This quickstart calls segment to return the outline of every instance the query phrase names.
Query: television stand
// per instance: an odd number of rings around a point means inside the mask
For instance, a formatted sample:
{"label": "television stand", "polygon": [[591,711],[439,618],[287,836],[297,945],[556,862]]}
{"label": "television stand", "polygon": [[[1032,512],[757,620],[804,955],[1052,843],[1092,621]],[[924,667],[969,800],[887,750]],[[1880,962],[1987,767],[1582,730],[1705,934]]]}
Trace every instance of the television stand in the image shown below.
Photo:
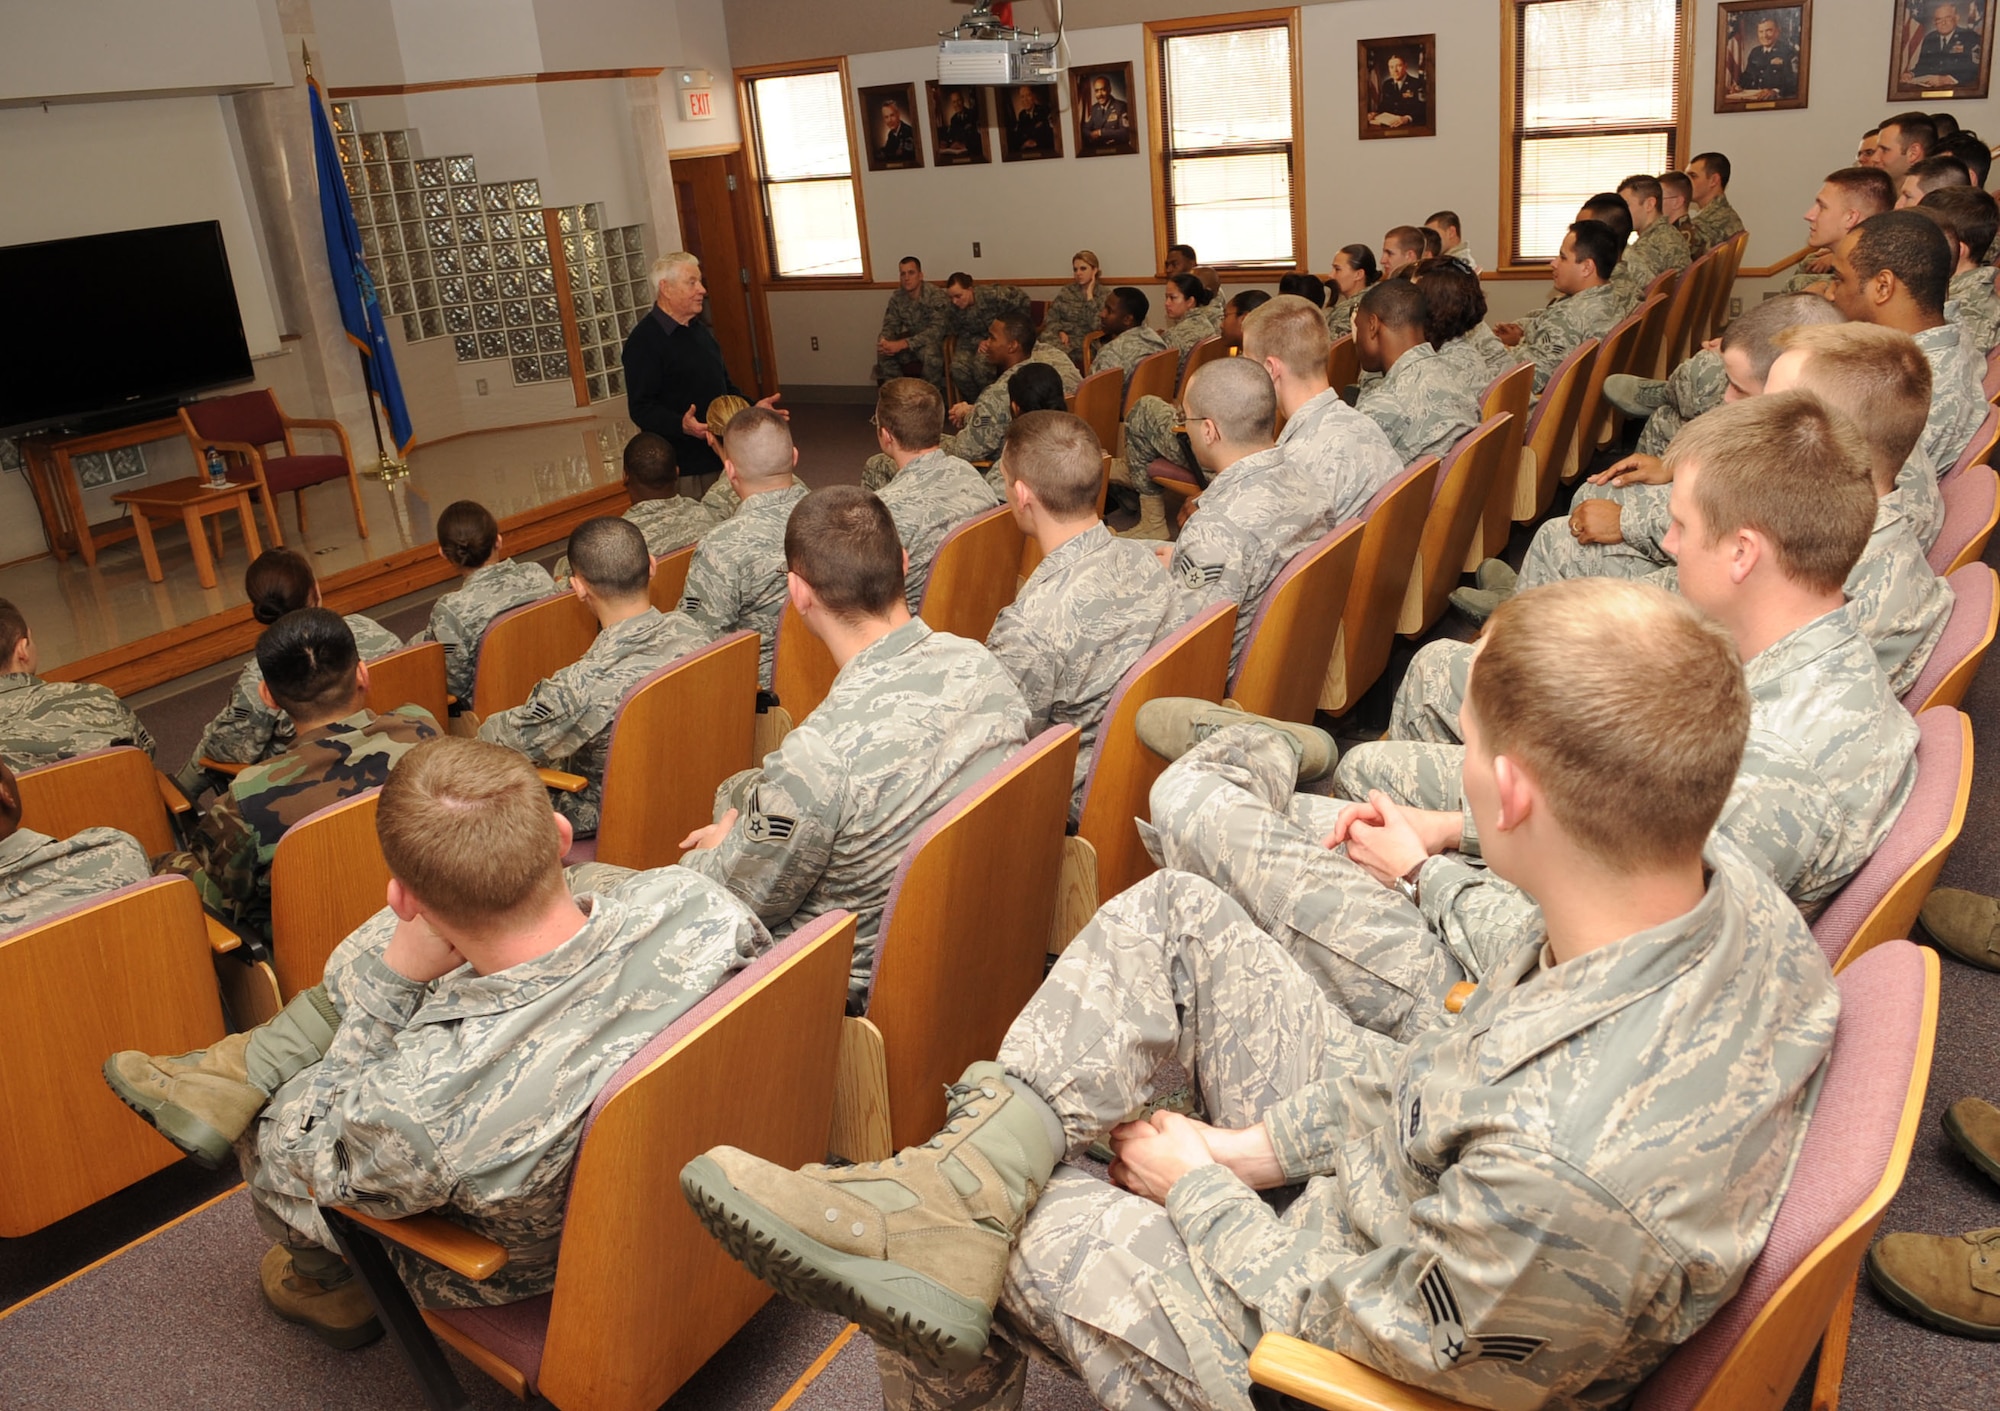
{"label": "television stand", "polygon": [[185,427],[176,414],[115,429],[80,435],[32,435],[21,439],[29,477],[50,549],[65,563],[72,552],[80,554],[87,565],[95,567],[99,548],[133,537],[137,531],[129,518],[92,525],[86,521],[81,487],[71,458],[78,455],[126,448],[149,442],[185,437]]}

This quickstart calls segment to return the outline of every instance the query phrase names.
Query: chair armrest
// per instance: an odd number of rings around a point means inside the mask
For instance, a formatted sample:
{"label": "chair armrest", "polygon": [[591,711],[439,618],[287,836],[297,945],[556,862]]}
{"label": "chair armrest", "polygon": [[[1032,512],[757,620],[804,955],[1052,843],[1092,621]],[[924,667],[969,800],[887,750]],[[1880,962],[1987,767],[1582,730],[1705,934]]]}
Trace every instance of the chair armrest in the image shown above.
{"label": "chair armrest", "polygon": [[204,912],[204,922],[208,940],[213,954],[223,954],[239,949],[242,945],[242,938],[232,931],[217,918]]}
{"label": "chair armrest", "polygon": [[585,777],[551,769],[537,769],[537,774],[542,784],[546,787],[569,793],[578,793],[588,788],[589,782]]}
{"label": "chair armrest", "polygon": [[1252,1351],[1250,1366],[1252,1381],[1327,1411],[1462,1411],[1463,1405],[1389,1378],[1341,1354],[1295,1338],[1277,1334],[1265,1334]]}
{"label": "chair armrest", "polygon": [[180,815],[190,812],[193,806],[172,779],[165,775],[163,771],[156,769],[155,776],[157,789],[163,802],[171,814]]}
{"label": "chair armrest", "polygon": [[286,421],[289,428],[309,428],[332,432],[337,437],[345,457],[352,465],[353,459],[351,443],[347,430],[339,421],[331,419],[311,419],[287,417]]}
{"label": "chair armrest", "polygon": [[382,1237],[473,1281],[484,1281],[506,1265],[509,1257],[506,1248],[441,1216],[425,1213],[394,1219],[382,1219],[349,1207],[337,1207],[342,1215]]}
{"label": "chair armrest", "polygon": [[200,764],[202,768],[233,778],[249,766],[243,763],[219,761],[208,757],[201,757]]}

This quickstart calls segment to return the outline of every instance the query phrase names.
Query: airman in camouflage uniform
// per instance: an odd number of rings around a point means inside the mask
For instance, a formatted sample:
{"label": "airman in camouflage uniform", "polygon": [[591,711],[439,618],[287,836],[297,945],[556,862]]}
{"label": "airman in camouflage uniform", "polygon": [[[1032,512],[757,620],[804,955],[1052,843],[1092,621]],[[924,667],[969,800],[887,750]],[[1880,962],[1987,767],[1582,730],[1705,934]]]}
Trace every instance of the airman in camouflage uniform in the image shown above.
{"label": "airman in camouflage uniform", "polygon": [[120,830],[104,827],[87,828],[61,840],[18,826],[0,842],[0,930],[13,931],[43,920],[87,900],[148,879],[153,873],[141,844]]}
{"label": "airman in camouflage uniform", "polygon": [[[1080,367],[1085,338],[1100,330],[1102,314],[1112,289],[1099,279],[1094,294],[1086,295],[1082,286],[1074,283],[1060,289],[1046,307],[1040,338],[1062,350]],[[1062,335],[1067,335],[1068,343],[1064,344]]]}
{"label": "airman in camouflage uniform", "polygon": [[554,593],[555,580],[539,563],[506,559],[481,565],[464,578],[458,588],[441,597],[433,607],[428,625],[410,638],[410,645],[434,641],[444,645],[447,690],[462,701],[471,701],[480,645],[485,630],[496,616]]}
{"label": "airman in camouflage uniform", "polygon": [[[963,309],[952,303],[948,309],[944,332],[956,339],[951,366],[952,381],[960,400],[976,403],[1000,371],[980,352],[980,344],[988,338],[992,321],[1006,313],[1028,317],[1032,303],[1024,290],[1012,285],[979,284],[972,287],[970,303]],[[1050,349],[1068,363],[1073,376],[1077,367],[1058,345]]]}
{"label": "airman in camouflage uniform", "polygon": [[1516,353],[1499,340],[1490,326],[1482,322],[1474,326],[1463,338],[1480,355],[1488,370],[1487,383],[1512,369],[1520,360]]}
{"label": "airman in camouflage uniform", "polygon": [[2000,297],[1995,294],[1995,270],[1990,266],[1980,265],[1955,274],[1948,287],[1947,301],[1957,306],[1949,311],[1952,320],[1961,330],[1962,340],[1969,349],[1984,357],[2000,342]]}
{"label": "airman in camouflage uniform", "polygon": [[[967,462],[990,461],[999,453],[1012,417],[1009,389],[1013,373],[1031,361],[1056,368],[1066,396],[1073,395],[1082,378],[1077,368],[1058,347],[1038,341],[1025,358],[1002,371],[979,395],[961,431],[943,436],[940,445],[944,452]],[[863,472],[863,486],[879,493],[896,475],[894,464],[884,453],[870,457]]]}
{"label": "airman in camouflage uniform", "polygon": [[1333,516],[1327,526],[1359,515],[1371,498],[1404,468],[1388,438],[1374,421],[1348,404],[1331,388],[1305,402],[1286,419],[1275,443],[1288,462],[1318,482],[1324,495],[1330,497]]}
{"label": "airman in camouflage uniform", "polygon": [[1725,192],[1719,192],[1712,200],[1703,206],[1691,208],[1690,222],[1701,239],[1703,250],[1712,249],[1745,230],[1744,224],[1729,202]]}
{"label": "airman in camouflage uniform", "polygon": [[842,668],[827,696],[760,766],[727,779],[717,790],[715,821],[736,808],[739,818],[717,845],[686,853],[679,864],[725,884],[779,937],[831,909],[855,911],[859,927],[850,982],[850,1000],[866,1000],[881,913],[905,847],[930,816],[1026,742],[1027,708],[1016,685],[985,648],[912,619],[864,648]]}
{"label": "airman in camouflage uniform", "polygon": [[[175,782],[191,799],[207,788],[227,789],[228,776],[212,774],[200,766],[203,758],[244,765],[257,763],[290,750],[296,737],[290,717],[265,704],[258,693],[263,677],[254,652],[239,673],[234,694],[220,712],[208,723],[187,762],[175,776]],[[362,660],[367,662],[401,649],[403,641],[363,614],[348,614],[343,617],[355,639]]]}
{"label": "airman in camouflage uniform", "polygon": [[1901,697],[1917,680],[1947,624],[1956,598],[1953,589],[1932,570],[1896,496],[1882,498],[1868,545],[1844,584],[1855,629],[1872,647],[1892,694]]}
{"label": "airman in camouflage uniform", "polygon": [[944,384],[942,341],[954,310],[943,289],[920,278],[917,291],[911,294],[900,287],[890,293],[878,338],[889,341],[909,340],[909,347],[905,352],[877,355],[873,374],[878,382],[907,375],[903,363],[914,356],[921,364],[920,376],[943,392]]}
{"label": "airman in camouflage uniform", "polygon": [[1438,359],[1452,370],[1461,385],[1472,389],[1476,401],[1483,401],[1484,392],[1496,374],[1489,372],[1485,361],[1467,336],[1460,336],[1434,348]]}
{"label": "airman in camouflage uniform", "polygon": [[1324,316],[1330,339],[1335,340],[1351,334],[1353,315],[1366,290],[1337,298],[1325,308]]}
{"label": "airman in camouflage uniform", "polygon": [[737,630],[753,630],[760,634],[760,687],[771,688],[776,629],[786,600],[785,529],[791,511],[808,491],[796,480],[784,488],[751,496],[734,515],[703,538],[693,558],[678,611],[697,623],[708,641]]}
{"label": "airman in camouflage uniform", "polygon": [[1682,426],[1723,404],[1729,380],[1719,351],[1700,349],[1677,366],[1662,383],[1642,383],[1642,392],[1658,387],[1658,399],[1640,434],[1635,450],[1646,455],[1660,456]]}
{"label": "airman in camouflage uniform", "polygon": [[[1557,368],[1576,348],[1589,339],[1601,339],[1623,315],[1614,284],[1593,285],[1524,315],[1520,321],[1523,333],[1520,343],[1513,349],[1515,363],[1534,362],[1533,390],[1538,397]],[[1617,269],[1624,269],[1622,258]]]}
{"label": "airman in camouflage uniform", "polygon": [[205,906],[223,919],[258,935],[270,935],[270,868],[278,844],[287,829],[313,812],[385,783],[394,764],[413,747],[440,734],[437,722],[420,706],[410,705],[379,715],[365,708],[302,734],[283,755],[244,769],[207,811],[187,849],[168,854],[155,869],[190,876]]}
{"label": "airman in camouflage uniform", "polygon": [[588,918],[582,930],[549,955],[487,975],[463,967],[426,986],[395,973],[382,959],[398,920],[386,907],[342,942],[326,964],[323,999],[332,1031],[323,1053],[280,1085],[238,1152],[259,1223],[274,1238],[293,1249],[334,1246],[317,1204],[353,1205],[388,1219],[434,1210],[507,1248],[505,1267],[486,1280],[471,1281],[391,1245],[399,1271],[419,1302],[430,1307],[470,1307],[511,1302],[549,1293],[554,1284],[570,1177],[584,1118],[603,1084],[644,1045],[769,946],[765,930],[727,891],[678,867],[635,873],[593,867],[599,890],[576,897]]}
{"label": "airman in camouflage uniform", "polygon": [[1178,594],[1150,545],[1115,538],[1101,522],[1057,547],[1040,561],[1011,604],[1001,611],[987,639],[987,647],[1016,683],[1027,703],[1027,735],[1031,738],[1053,725],[1074,724],[1081,731],[1069,814],[1072,825],[1077,819],[1104,711],[1122,676],[1179,621]]}
{"label": "airman in camouflage uniform", "polygon": [[1478,384],[1468,382],[1452,362],[1445,361],[1427,341],[1405,351],[1378,381],[1367,388],[1357,400],[1357,409],[1381,427],[1399,460],[1406,465],[1428,455],[1444,456],[1461,437],[1481,423]]}
{"label": "airman in camouflage uniform", "polygon": [[517,750],[538,766],[579,774],[590,782],[578,793],[557,792],[554,805],[582,836],[596,833],[612,725],[625,696],[643,677],[713,640],[689,612],[662,613],[649,606],[641,614],[603,626],[583,657],[537,684],[524,703],[482,721],[478,738]]}
{"label": "airman in camouflage uniform", "polygon": [[109,688],[91,682],[52,682],[25,671],[0,674],[0,762],[18,772],[110,746],[132,744],[151,756],[155,750],[153,738],[133,712]]}
{"label": "airman in camouflage uniform", "polygon": [[890,511],[908,557],[905,594],[912,613],[921,606],[931,566],[943,539],[961,522],[999,506],[1002,499],[971,464],[940,449],[932,449],[907,462],[888,485],[881,490],[880,497]]}
{"label": "airman in camouflage uniform", "polygon": [[1180,412],[1174,405],[1159,397],[1149,395],[1138,398],[1127,411],[1124,423],[1125,462],[1129,483],[1140,495],[1157,496],[1162,492],[1148,472],[1154,460],[1165,460],[1185,470],[1193,469],[1190,457],[1174,429],[1183,424]]}
{"label": "airman in camouflage uniform", "polygon": [[[1933,374],[1932,406],[1919,447],[1927,458],[1934,477],[1943,475],[1955,465],[1990,410],[1983,393],[1984,363],[1965,346],[1956,325],[1946,322],[1913,335],[1930,362]],[[1922,493],[1905,495],[1920,540],[1928,551],[1942,525],[1941,502],[1936,525],[1924,523]],[[1917,458],[1912,457],[1898,477],[1899,488],[1905,485],[1905,478],[1918,473]]]}
{"label": "airman in camouflage uniform", "polygon": [[1144,358],[1165,350],[1169,345],[1169,339],[1152,326],[1141,323],[1099,344],[1092,355],[1090,369],[1093,374],[1116,368],[1124,372],[1124,386],[1128,388],[1132,371]]}
{"label": "airman in camouflage uniform", "polygon": [[[699,500],[684,496],[672,495],[635,501],[621,516],[636,525],[644,536],[648,553],[658,560],[688,546],[699,543],[708,532],[730,517],[741,500],[725,476],[719,476],[715,485]],[[569,562],[566,554],[559,559],[554,574],[556,586],[566,586],[569,576]]]}
{"label": "airman in camouflage uniform", "polygon": [[1649,284],[1665,271],[1686,269],[1690,263],[1688,243],[1666,219],[1658,218],[1642,232],[1634,243],[1627,247],[1613,272],[1610,283],[1614,291],[1618,318],[1622,318],[1638,307]]}
{"label": "airman in camouflage uniform", "polygon": [[1165,344],[1181,351],[1183,367],[1189,353],[1196,344],[1209,337],[1219,336],[1225,306],[1223,302],[1212,299],[1210,303],[1189,308],[1176,323],[1164,331]]}

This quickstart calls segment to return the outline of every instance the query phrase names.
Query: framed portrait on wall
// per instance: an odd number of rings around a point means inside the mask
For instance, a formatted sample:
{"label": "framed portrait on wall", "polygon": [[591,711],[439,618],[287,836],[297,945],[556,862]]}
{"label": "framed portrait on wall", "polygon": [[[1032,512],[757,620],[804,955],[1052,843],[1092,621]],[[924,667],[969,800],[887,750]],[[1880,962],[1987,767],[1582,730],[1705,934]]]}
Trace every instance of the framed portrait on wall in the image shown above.
{"label": "framed portrait on wall", "polygon": [[1988,95],[1992,49],[1992,0],[1895,0],[1888,97],[1891,102],[1944,99],[1979,99]]}
{"label": "framed portrait on wall", "polygon": [[1359,137],[1365,139],[1435,136],[1435,35],[1358,40]]}
{"label": "framed portrait on wall", "polygon": [[864,146],[869,170],[878,171],[920,168],[924,166],[923,148],[914,120],[916,113],[915,87],[913,82],[865,87],[857,90]]}
{"label": "framed portrait on wall", "polygon": [[1137,122],[1132,103],[1134,65],[1126,63],[1072,69],[1072,94],[1077,156],[1082,157],[1137,154],[1138,148]]}
{"label": "framed portrait on wall", "polygon": [[1053,84],[1020,84],[995,87],[994,94],[1002,160],[1008,162],[1052,159],[1063,157],[1062,126],[1058,111],[1058,90]]}
{"label": "framed portrait on wall", "polygon": [[991,159],[984,89],[975,85],[941,85],[935,80],[928,80],[926,86],[933,156],[938,167],[987,164]]}
{"label": "framed portrait on wall", "polygon": [[1808,106],[1811,29],[1811,0],[1772,5],[1766,0],[1737,0],[1719,5],[1714,110],[1719,113],[1804,108]]}

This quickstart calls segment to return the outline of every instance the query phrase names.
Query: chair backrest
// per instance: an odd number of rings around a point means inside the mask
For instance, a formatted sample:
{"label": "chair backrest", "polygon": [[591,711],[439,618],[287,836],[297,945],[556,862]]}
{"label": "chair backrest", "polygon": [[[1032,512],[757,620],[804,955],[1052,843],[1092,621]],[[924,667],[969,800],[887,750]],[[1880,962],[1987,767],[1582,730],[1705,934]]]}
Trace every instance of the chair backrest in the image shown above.
{"label": "chair backrest", "polygon": [[1604,420],[1603,385],[1609,375],[1631,372],[1646,320],[1656,306],[1648,302],[1635,309],[1606,333],[1593,360],[1578,410],[1576,428],[1562,474],[1566,481],[1574,481],[1585,471],[1606,429],[1599,424]]}
{"label": "chair backrest", "polygon": [[1911,793],[1883,841],[1812,923],[1812,932],[1836,973],[1882,942],[1909,936],[1920,910],[1962,829],[1973,779],[1973,743],[1970,719],[1953,708],[1932,708],[1918,717],[1917,776]]}
{"label": "chair backrest", "polygon": [[830,652],[818,636],[814,634],[793,605],[788,600],[782,609],[775,635],[772,689],[794,725],[802,723],[830,691],[839,669]]}
{"label": "chair backrest", "polygon": [[[1103,343],[1103,334],[1101,328],[1092,330],[1085,335],[1083,340],[1081,370],[1086,378],[1090,375],[1096,351]],[[947,366],[951,359],[947,358]]]}
{"label": "chair backrest", "polygon": [[1048,301],[1044,300],[1030,300],[1029,307],[1030,317],[1035,327],[1039,330],[1044,323]]}
{"label": "chair backrest", "polygon": [[1365,524],[1359,518],[1345,521],[1293,557],[1261,599],[1245,641],[1241,662],[1229,686],[1230,697],[1252,714],[1310,724],[1337,638],[1361,549]]}
{"label": "chair backrest", "polygon": [[1317,707],[1337,716],[1350,708],[1386,668],[1404,601],[1417,566],[1417,556],[1440,463],[1435,455],[1420,458],[1379,490],[1362,511],[1364,529],[1358,560],[1339,629],[1339,642],[1329,661]]}
{"label": "chair backrest", "polygon": [[683,1165],[716,1144],[732,1144],[789,1167],[823,1159],[831,1110],[840,1026],[856,924],[851,913],[834,911],[811,922],[686,1012],[613,1076],[593,1103],[576,1159],[536,1383],[555,1405],[614,1411],[651,1411],[674,1393],[769,1298],[769,1290],[732,1259],[674,1194]]}
{"label": "chair backrest", "polygon": [[2000,626],[2000,575],[1983,563],[1970,563],[1949,575],[1947,580],[1956,595],[1951,615],[1925,666],[1900,699],[1915,714],[1940,706],[1956,707],[1962,702]]}
{"label": "chair backrest", "polygon": [[1982,383],[1982,390],[1989,403],[2000,397],[2000,346],[1996,346],[1987,356],[1985,371]]}
{"label": "chair backrest", "polygon": [[1176,403],[1185,395],[1186,388],[1195,371],[1215,359],[1228,356],[1229,350],[1218,334],[1198,341],[1189,352],[1181,371],[1175,394]]}
{"label": "chair backrest", "polygon": [[653,571],[649,586],[649,602],[663,613],[674,611],[680,602],[697,545],[687,545],[660,558]]}
{"label": "chair backrest", "polygon": [[1404,635],[1420,635],[1441,616],[1468,560],[1470,550],[1478,546],[1484,513],[1492,499],[1514,421],[1510,413],[1492,415],[1461,438],[1444,458],[1420,539],[1417,561],[1396,627]]}
{"label": "chair backrest", "polygon": [[1132,370],[1124,395],[1122,410],[1127,410],[1142,396],[1149,395],[1172,401],[1175,394],[1182,351],[1171,347],[1146,356]]}
{"label": "chair backrest", "polygon": [[389,873],[374,826],[380,789],[376,787],[321,809],[292,825],[279,840],[272,862],[271,880],[273,964],[284,1000],[319,983],[331,953],[356,927],[383,908]]}
{"label": "chair backrest", "polygon": [[641,870],[669,865],[680,858],[679,840],[710,822],[715,788],[736,772],[753,767],[759,645],[757,633],[739,630],[651,672],[626,693],[613,722],[607,748],[600,819],[593,856],[594,861]]}
{"label": "chair backrest", "polygon": [[134,1117],[106,1086],[100,1072],[107,1055],[126,1049],[171,1054],[206,1047],[226,1032],[196,888],[185,877],[156,877],[96,898],[0,940],[0,1237],[22,1237],[179,1161],[181,1153]]}
{"label": "chair backrest", "polygon": [[1004,504],[959,523],[941,541],[933,559],[920,614],[932,629],[983,642],[1000,612],[1015,599],[1024,536],[1009,507]]}
{"label": "chair backrest", "polygon": [[1691,329],[1697,313],[1705,311],[1707,290],[1716,254],[1710,250],[1697,259],[1683,272],[1670,299],[1660,347],[1660,357],[1653,369],[1654,378],[1663,378],[1685,358]]}
{"label": "chair backrest", "polygon": [[142,751],[127,745],[97,750],[22,772],[17,776],[22,827],[62,839],[93,826],[121,829],[138,841],[149,857],[156,857],[178,846],[157,783],[153,761]]}
{"label": "chair backrest", "polygon": [[1114,368],[1091,374],[1082,379],[1073,395],[1072,413],[1087,423],[1096,432],[1105,455],[1115,454],[1117,450],[1123,401],[1124,372]]}
{"label": "chair backrest", "polygon": [[1641,295],[1642,304],[1656,297],[1661,301],[1644,325],[1641,337],[1629,370],[1642,377],[1651,377],[1653,367],[1657,365],[1671,303],[1683,275],[1684,270],[1670,269],[1653,278]]}
{"label": "chair backrest", "polygon": [[1729,304],[1748,238],[1747,232],[1740,232],[1725,243],[1710,295],[1705,338],[1718,337],[1729,320]]}
{"label": "chair backrest", "polygon": [[1572,443],[1577,432],[1584,393],[1594,367],[1599,346],[1598,339],[1587,339],[1571,352],[1551,375],[1530,416],[1513,508],[1513,520],[1524,523],[1540,518],[1551,504]]}
{"label": "chair backrest", "polygon": [[906,846],[883,909],[866,1017],[880,1030],[886,1058],[892,1150],[915,1144],[937,1130],[944,1118],[943,1088],[973,1062],[996,1053],[1008,1027],[1042,981],[1055,910],[1066,818],[1080,735],[1072,725],[1047,729],[930,818]]}
{"label": "chair backrest", "polygon": [[1329,349],[1327,365],[1328,383],[1336,392],[1357,382],[1360,374],[1359,358],[1352,332],[1333,340]]}
{"label": "chair backrest", "polygon": [[182,407],[182,420],[196,442],[240,442],[260,447],[285,440],[286,431],[283,417],[271,389],[259,388],[235,394],[199,399]]}
{"label": "chair backrest", "polygon": [[1938,1002],[1938,960],[1934,953],[1898,939],[1865,957],[1838,978],[1842,1010],[1811,1124],[1766,1242],[1734,1297],[1654,1372],[1634,1398],[1634,1411],[1780,1411],[1843,1299],[1849,1299],[1862,1254],[1901,1183],[1920,1120],[1934,1045]]}
{"label": "chair backrest", "polygon": [[1980,558],[2000,518],[2000,474],[1987,464],[1972,465],[1941,483],[1940,492],[1945,515],[1937,537],[1926,556],[1934,572],[1944,576]]}
{"label": "chair backrest", "polygon": [[394,710],[403,705],[416,705],[429,712],[441,729],[447,724],[449,694],[446,681],[445,650],[441,643],[427,642],[408,646],[367,662],[366,667],[368,673],[367,708],[379,714]]}
{"label": "chair backrest", "polygon": [[594,615],[573,593],[563,592],[500,614],[489,623],[481,639],[474,689],[473,709],[483,719],[523,703],[538,683],[581,658],[587,652],[599,629]]}
{"label": "chair backrest", "polygon": [[1482,420],[1507,411],[1514,419],[1506,432],[1491,495],[1483,512],[1480,539],[1469,552],[1464,571],[1473,571],[1483,559],[1498,556],[1504,551],[1512,530],[1512,517],[1531,408],[1534,402],[1532,383],[1535,369],[1532,362],[1523,362],[1496,377],[1483,392]]}
{"label": "chair backrest", "polygon": [[1128,670],[1107,702],[1081,804],[1077,833],[1095,849],[1099,897],[1109,898],[1157,869],[1138,836],[1134,820],[1150,814],[1149,793],[1167,762],[1138,741],[1134,721],[1140,706],[1161,697],[1193,697],[1214,701],[1222,700],[1233,647],[1236,608],[1228,603],[1211,604],[1159,642]]}
{"label": "chair backrest", "polygon": [[1968,441],[1955,463],[1939,476],[1940,488],[1946,487],[1973,466],[1988,464],[1996,445],[2000,443],[2000,408],[1989,408],[1980,425]]}

